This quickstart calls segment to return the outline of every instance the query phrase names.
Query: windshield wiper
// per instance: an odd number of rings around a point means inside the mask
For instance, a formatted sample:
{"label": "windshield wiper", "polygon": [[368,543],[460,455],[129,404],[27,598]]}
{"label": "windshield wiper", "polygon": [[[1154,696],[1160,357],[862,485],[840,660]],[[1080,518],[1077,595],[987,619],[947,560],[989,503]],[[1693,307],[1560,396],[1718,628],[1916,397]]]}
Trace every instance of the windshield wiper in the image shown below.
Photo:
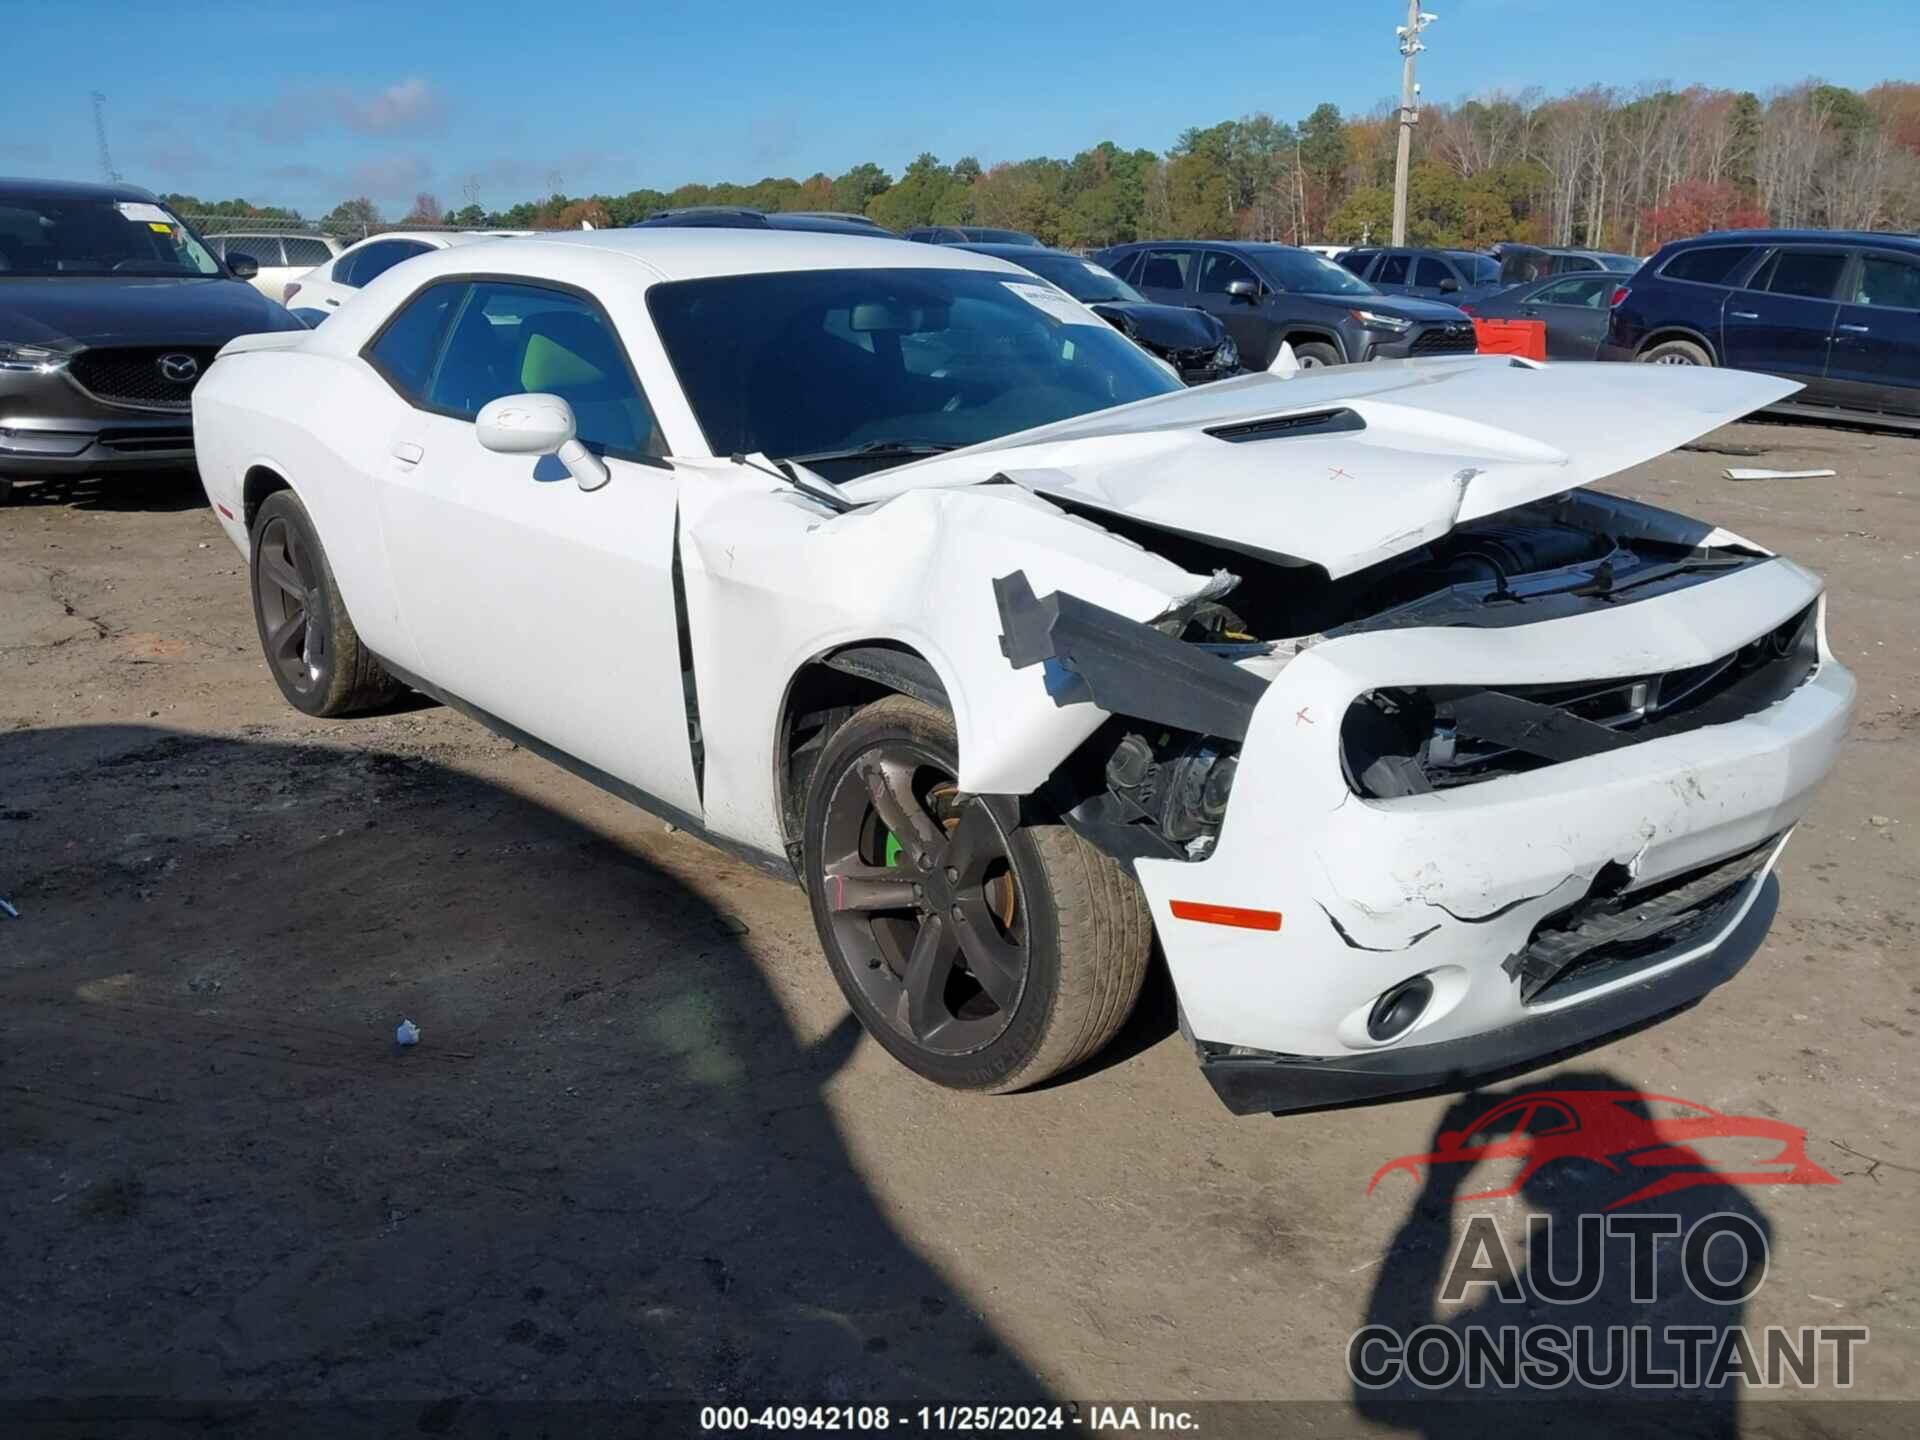
{"label": "windshield wiper", "polygon": [[923,457],[945,453],[962,447],[956,443],[907,441],[884,439],[873,441],[854,447],[786,457],[790,461],[806,464],[881,457]]}

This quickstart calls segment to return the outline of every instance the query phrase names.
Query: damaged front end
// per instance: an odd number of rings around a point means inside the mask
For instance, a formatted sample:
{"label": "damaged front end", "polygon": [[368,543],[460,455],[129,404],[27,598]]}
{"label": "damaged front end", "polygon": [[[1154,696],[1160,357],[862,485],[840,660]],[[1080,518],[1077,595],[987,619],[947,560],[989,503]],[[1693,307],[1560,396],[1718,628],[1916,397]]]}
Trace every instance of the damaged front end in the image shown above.
{"label": "damaged front end", "polygon": [[1096,844],[1135,862],[1205,1071],[1234,1110],[1290,1110],[1446,1084],[1612,1033],[1689,1002],[1736,971],[1766,930],[1761,895],[1774,858],[1834,757],[1853,697],[1852,678],[1824,650],[1818,581],[1730,534],[1651,507],[1583,491],[1534,500],[1340,577],[1102,513],[1098,523],[1217,583],[1151,622],[1132,621],[1064,592],[1038,596],[1019,570],[995,581],[1003,654],[1015,670],[1039,666],[1056,705],[1090,704],[1110,717],[1052,778],[1045,798]]}

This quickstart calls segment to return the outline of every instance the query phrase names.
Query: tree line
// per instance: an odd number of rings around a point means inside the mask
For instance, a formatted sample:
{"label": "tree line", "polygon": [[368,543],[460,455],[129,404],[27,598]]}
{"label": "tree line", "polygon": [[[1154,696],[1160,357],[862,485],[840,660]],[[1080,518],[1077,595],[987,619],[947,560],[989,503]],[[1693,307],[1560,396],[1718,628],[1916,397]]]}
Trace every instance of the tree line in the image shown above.
{"label": "tree line", "polygon": [[[1737,225],[1920,230],[1920,84],[1890,81],[1862,92],[1810,80],[1768,93],[1646,85],[1630,92],[1599,85],[1560,96],[1491,94],[1450,105],[1427,103],[1414,129],[1407,233],[1414,244],[1479,248],[1507,239],[1647,253],[1668,238]],[[463,182],[465,204],[451,209],[427,192],[392,223],[364,195],[341,202],[320,223],[362,232],[388,224],[530,229],[624,226],[667,207],[737,204],[767,211],[828,210],[863,214],[895,231],[929,223],[989,225],[1024,230],[1051,244],[1083,249],[1148,237],[1242,238],[1292,243],[1385,241],[1390,232],[1397,112],[1385,106],[1360,116],[1323,103],[1294,123],[1261,113],[1185,131],[1164,154],[1102,142],[1067,158],[1044,157],[986,166],[969,156],[950,164],[923,153],[897,177],[869,161],[841,173],[577,196],[559,192],[494,210],[481,205],[478,177]],[[293,211],[174,195],[165,197],[184,213],[292,219]]]}

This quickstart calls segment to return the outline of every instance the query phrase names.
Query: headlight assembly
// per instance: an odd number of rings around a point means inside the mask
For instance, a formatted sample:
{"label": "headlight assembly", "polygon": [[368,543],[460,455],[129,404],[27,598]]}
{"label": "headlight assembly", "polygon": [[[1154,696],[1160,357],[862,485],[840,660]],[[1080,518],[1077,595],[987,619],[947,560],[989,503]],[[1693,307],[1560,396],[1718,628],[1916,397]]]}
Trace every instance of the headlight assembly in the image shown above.
{"label": "headlight assembly", "polygon": [[1413,322],[1404,318],[1364,309],[1354,309],[1349,312],[1354,319],[1370,328],[1402,333],[1410,329]]}
{"label": "headlight assembly", "polygon": [[0,341],[0,371],[50,374],[66,366],[68,358],[67,354],[44,347],[11,342]]}

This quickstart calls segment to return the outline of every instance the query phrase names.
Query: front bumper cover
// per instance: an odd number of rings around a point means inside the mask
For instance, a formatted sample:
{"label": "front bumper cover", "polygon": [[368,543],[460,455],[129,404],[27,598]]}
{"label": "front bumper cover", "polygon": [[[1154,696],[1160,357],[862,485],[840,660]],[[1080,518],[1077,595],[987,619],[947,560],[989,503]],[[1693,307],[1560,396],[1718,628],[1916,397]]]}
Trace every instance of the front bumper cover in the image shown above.
{"label": "front bumper cover", "polygon": [[167,409],[115,404],[90,395],[64,370],[0,372],[0,475],[11,477],[86,475],[112,471],[192,466],[194,458],[191,412],[185,408]]}

